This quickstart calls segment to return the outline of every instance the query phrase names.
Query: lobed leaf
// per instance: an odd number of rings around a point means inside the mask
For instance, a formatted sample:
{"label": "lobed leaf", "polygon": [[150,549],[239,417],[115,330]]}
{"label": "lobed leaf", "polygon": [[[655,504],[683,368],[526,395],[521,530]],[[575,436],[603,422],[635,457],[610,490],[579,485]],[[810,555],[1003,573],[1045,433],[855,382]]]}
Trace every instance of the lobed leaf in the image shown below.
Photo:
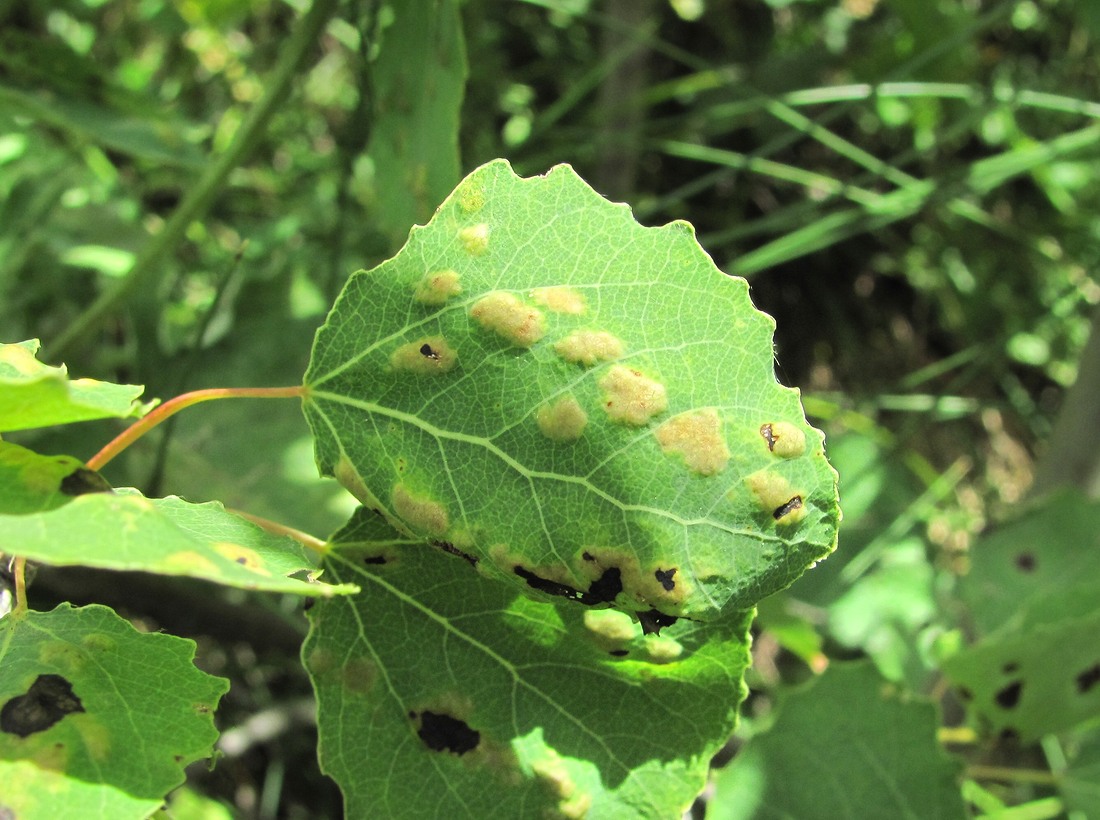
{"label": "lobed leaf", "polygon": [[702,250],[686,222],[644,229],[626,208],[603,200],[565,165],[541,177],[521,179],[501,160],[474,171],[392,260],[352,276],[316,339],[307,375],[305,412],[316,439],[317,464],[405,534],[468,555],[485,576],[507,580],[535,596],[562,596],[585,604],[612,605],[662,622],[682,616],[705,621],[744,609],[787,585],[835,547],[838,518],[836,479],[823,454],[823,435],[805,422],[797,391],[780,386],[773,375],[772,320],[752,307],[745,281],[722,274]]}
{"label": "lobed leaf", "polygon": [[133,489],[113,489],[97,474],[70,457],[45,457],[8,442],[0,442],[0,528],[5,552],[48,564],[151,572],[164,575],[195,577],[234,587],[311,596],[346,594],[356,591],[355,586],[318,583],[316,565],[302,544],[287,536],[274,534],[227,510],[218,502],[193,504],[175,496],[149,500]]}
{"label": "lobed leaf", "polygon": [[202,672],[193,665],[195,642],[163,634],[142,634],[105,606],[74,608],[64,603],[50,612],[27,612],[0,619],[0,814],[27,820],[91,817],[146,818],[162,804],[165,795],[184,780],[184,766],[210,755],[217,734],[212,715],[229,682]]}
{"label": "lobed leaf", "polygon": [[112,384],[91,379],[69,379],[65,368],[48,366],[39,362],[35,357],[40,345],[37,339],[20,343],[0,345],[0,432],[27,429],[104,418],[123,418],[140,416],[148,409],[137,400],[145,389],[141,386]]}
{"label": "lobed leaf", "polygon": [[403,539],[372,513],[362,509],[335,538],[326,566],[335,579],[360,584],[360,595],[318,602],[309,612],[311,630],[302,652],[318,698],[319,752],[322,768],[341,785],[348,817],[547,817],[652,818],[679,817],[704,785],[709,760],[730,734],[743,691],[751,610],[706,627],[682,621],[659,635],[646,635],[626,614],[612,610],[588,611],[564,602],[544,603],[463,569],[463,559]]}

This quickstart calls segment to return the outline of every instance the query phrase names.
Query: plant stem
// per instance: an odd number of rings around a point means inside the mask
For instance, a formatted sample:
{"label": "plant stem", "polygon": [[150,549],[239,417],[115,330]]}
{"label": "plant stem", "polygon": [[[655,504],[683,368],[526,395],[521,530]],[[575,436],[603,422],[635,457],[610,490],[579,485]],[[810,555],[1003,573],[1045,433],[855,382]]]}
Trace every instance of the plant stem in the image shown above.
{"label": "plant stem", "polygon": [[1058,785],[1062,778],[1058,775],[1048,771],[1029,769],[1021,769],[999,766],[971,765],[966,768],[965,775],[971,779],[980,780],[993,780],[1010,783],[1029,783],[1047,785]]}
{"label": "plant stem", "polygon": [[85,463],[89,469],[99,470],[121,452],[153,428],[185,408],[206,401],[227,398],[288,398],[305,396],[307,388],[303,386],[260,388],[216,388],[193,391],[182,394],[157,407],[110,442]]}
{"label": "plant stem", "polygon": [[321,555],[327,552],[328,547],[326,542],[302,531],[274,521],[236,509],[230,510],[227,507],[227,511],[246,519],[259,526],[266,531],[274,534],[287,536],[297,541],[307,548]]}
{"label": "plant stem", "polygon": [[26,565],[26,558],[17,556],[13,559],[12,572],[14,583],[14,595],[15,599],[14,606],[10,614],[15,615],[19,615],[27,610],[26,585],[25,575]]}
{"label": "plant stem", "polygon": [[205,214],[223,188],[232,170],[240,164],[259,140],[270,118],[279,107],[285,106],[290,84],[307,50],[312,46],[337,7],[337,0],[315,0],[285,44],[281,46],[279,61],[266,82],[262,98],[250,111],[228,147],[208,165],[206,171],[188,192],[160,231],[145,244],[128,273],[111,288],[103,292],[48,349],[52,359],[60,360],[81,341],[160,267],[162,261],[182,239],[191,223]]}

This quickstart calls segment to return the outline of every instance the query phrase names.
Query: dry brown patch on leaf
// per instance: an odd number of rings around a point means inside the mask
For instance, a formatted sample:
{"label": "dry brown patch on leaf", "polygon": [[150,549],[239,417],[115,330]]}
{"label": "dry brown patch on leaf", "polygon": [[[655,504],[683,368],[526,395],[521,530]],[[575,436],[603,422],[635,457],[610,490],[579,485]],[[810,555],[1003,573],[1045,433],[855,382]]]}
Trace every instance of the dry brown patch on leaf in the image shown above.
{"label": "dry brown patch on leaf", "polygon": [[572,333],[555,343],[554,350],[564,360],[590,367],[601,361],[612,361],[619,358],[623,355],[625,347],[621,339],[606,331],[580,330]]}
{"label": "dry brown patch on leaf", "polygon": [[654,417],[667,410],[668,402],[664,385],[646,376],[639,371],[616,364],[597,383],[603,395],[604,408],[609,418],[614,421],[636,426],[645,425]]}
{"label": "dry brown patch on leaf", "polygon": [[721,432],[722,422],[715,408],[706,408],[680,414],[661,424],[654,433],[665,455],[679,455],[689,469],[704,476],[712,476],[726,468],[731,455]]}
{"label": "dry brown patch on leaf", "polygon": [[470,316],[484,328],[494,332],[518,347],[529,347],[541,339],[545,333],[545,317],[541,311],[525,304],[514,294],[503,291],[494,291],[481,298],[471,307]]}

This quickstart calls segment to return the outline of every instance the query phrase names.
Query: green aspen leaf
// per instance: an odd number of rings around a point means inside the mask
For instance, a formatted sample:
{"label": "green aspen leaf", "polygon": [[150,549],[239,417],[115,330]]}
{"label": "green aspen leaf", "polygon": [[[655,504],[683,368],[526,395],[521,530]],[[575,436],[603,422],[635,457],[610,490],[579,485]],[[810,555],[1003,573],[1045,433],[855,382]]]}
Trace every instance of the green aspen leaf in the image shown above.
{"label": "green aspen leaf", "polygon": [[43,365],[35,357],[40,345],[37,339],[20,343],[0,345],[0,432],[27,429],[104,418],[123,418],[141,416],[148,408],[137,400],[145,389],[140,386],[115,384],[89,379],[69,379],[65,368]]}
{"label": "green aspen leaf", "polygon": [[709,761],[732,731],[748,658],[749,610],[708,626],[682,621],[648,637],[624,612],[586,609],[563,602],[542,602],[464,569],[464,560],[397,536],[380,517],[362,509],[335,539],[327,568],[336,579],[360,584],[360,595],[322,601],[309,610],[311,628],[302,655],[317,694],[320,765],[343,788],[347,817],[526,817],[626,819],[679,817],[704,785]]}
{"label": "green aspen leaf", "polygon": [[911,820],[930,818],[961,818],[966,816],[957,781],[961,767],[944,755],[935,737],[939,723],[934,704],[907,699],[897,687],[881,679],[870,663],[834,664],[820,679],[784,698],[772,729],[751,739],[716,779],[716,791],[707,808],[707,820],[763,820],[767,818],[829,818],[833,820],[863,820],[867,818],[904,818]]}
{"label": "green aspen leaf", "polygon": [[838,519],[836,477],[823,455],[823,435],[806,423],[797,391],[778,385],[773,371],[772,320],[751,306],[746,281],[722,274],[699,246],[686,222],[645,229],[624,206],[605,201],[566,165],[525,180],[499,159],[473,172],[392,260],[351,277],[316,339],[307,375],[306,416],[315,435],[318,466],[403,532],[468,553],[485,576],[508,580],[534,595],[554,595],[665,618],[715,619],[721,612],[745,609],[787,585],[834,548]]}
{"label": "green aspen leaf", "polygon": [[0,528],[5,552],[51,565],[77,565],[119,570],[138,570],[166,575],[194,577],[241,588],[315,596],[353,593],[357,587],[317,582],[317,567],[302,544],[287,536],[270,533],[213,501],[196,505],[174,496],[149,500],[133,489],[112,489],[97,474],[69,457],[44,457],[5,442],[0,447]]}
{"label": "green aspen leaf", "polygon": [[372,161],[377,204],[376,220],[398,243],[410,225],[427,220],[436,204],[452,189],[460,174],[458,143],[460,113],[467,70],[467,61],[458,4],[452,0],[407,0],[382,4],[379,50],[368,75],[373,87],[373,118],[370,124],[371,139],[366,152]]}
{"label": "green aspen leaf", "polygon": [[0,619],[0,806],[21,820],[99,817],[147,817],[163,803],[164,796],[184,780],[184,766],[210,755],[217,736],[212,714],[229,682],[202,672],[193,665],[195,642],[169,635],[140,633],[106,606],[74,607],[64,604],[49,612],[25,612]]}

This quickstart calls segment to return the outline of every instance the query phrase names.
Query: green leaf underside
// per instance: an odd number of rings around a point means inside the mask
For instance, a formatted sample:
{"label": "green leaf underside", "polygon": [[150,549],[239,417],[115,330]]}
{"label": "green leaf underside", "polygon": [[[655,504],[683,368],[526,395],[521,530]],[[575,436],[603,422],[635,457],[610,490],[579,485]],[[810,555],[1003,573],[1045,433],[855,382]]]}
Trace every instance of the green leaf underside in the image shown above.
{"label": "green leaf underside", "polygon": [[104,418],[123,418],[141,416],[145,408],[138,400],[144,389],[140,386],[114,384],[88,379],[70,380],[64,367],[51,367],[38,362],[35,356],[40,346],[37,339],[20,343],[0,345],[0,432],[27,429]]}
{"label": "green leaf underside", "polygon": [[[565,602],[543,603],[465,570],[461,559],[421,545],[394,546],[394,533],[381,518],[362,510],[336,538],[329,569],[334,577],[361,585],[360,595],[320,602],[308,612],[313,627],[302,651],[318,697],[319,751],[322,767],[343,789],[348,817],[554,817],[651,818],[678,817],[704,785],[708,761],[732,730],[748,655],[749,611],[707,627],[683,621],[647,637],[623,612],[588,611]],[[423,735],[435,738],[435,751]]]}
{"label": "green leaf underside", "polygon": [[957,784],[958,766],[943,753],[936,740],[938,720],[934,704],[904,701],[895,687],[881,679],[870,663],[834,665],[812,685],[793,693],[783,700],[773,728],[751,740],[729,765],[717,775],[717,790],[707,810],[707,820],[820,817],[834,819],[895,818],[902,820],[925,820],[929,818],[960,818],[966,815]]}
{"label": "green leaf underside", "polygon": [[1100,504],[1071,489],[1043,499],[1019,518],[995,530],[972,547],[972,568],[960,583],[960,594],[980,632],[978,642],[946,661],[943,668],[973,712],[993,731],[1009,730],[1028,741],[1100,716],[1100,651],[1095,640],[1100,631]]}
{"label": "green leaf underside", "polygon": [[[99,476],[68,457],[45,457],[8,443],[0,443],[0,524],[4,551],[46,564],[69,566],[78,565],[117,570],[137,570],[165,575],[193,577],[240,588],[314,596],[352,593],[356,587],[321,583],[310,578],[317,570],[305,548],[292,538],[268,532],[244,518],[230,513],[218,502],[194,504],[174,496],[152,500],[129,488],[103,491],[87,490],[88,484]],[[66,494],[65,489],[71,482],[80,485],[77,494]],[[95,477],[70,482],[71,475]]]}
{"label": "green leaf underside", "polygon": [[707,620],[748,606],[790,583],[835,545],[838,512],[835,477],[823,454],[823,436],[806,423],[796,391],[777,385],[772,366],[772,320],[752,308],[745,281],[723,275],[700,248],[686,222],[643,229],[626,207],[604,201],[565,165],[541,177],[519,179],[505,161],[494,161],[467,177],[426,227],[414,228],[402,252],[376,269],[353,275],[317,337],[308,373],[305,412],[315,435],[318,465],[405,533],[466,552],[484,575],[588,600],[606,599],[620,608]]}
{"label": "green leaf underside", "polygon": [[[4,776],[0,804],[21,820],[51,820],[58,817],[146,817],[162,803],[165,795],[184,780],[184,766],[209,755],[217,735],[212,715],[229,682],[202,672],[193,665],[195,645],[192,641],[163,634],[142,634],[105,606],[74,608],[64,603],[51,612],[30,612],[0,620],[0,776]],[[34,691],[38,709],[22,711],[8,704]],[[64,814],[64,806],[79,806],[79,814]]]}

